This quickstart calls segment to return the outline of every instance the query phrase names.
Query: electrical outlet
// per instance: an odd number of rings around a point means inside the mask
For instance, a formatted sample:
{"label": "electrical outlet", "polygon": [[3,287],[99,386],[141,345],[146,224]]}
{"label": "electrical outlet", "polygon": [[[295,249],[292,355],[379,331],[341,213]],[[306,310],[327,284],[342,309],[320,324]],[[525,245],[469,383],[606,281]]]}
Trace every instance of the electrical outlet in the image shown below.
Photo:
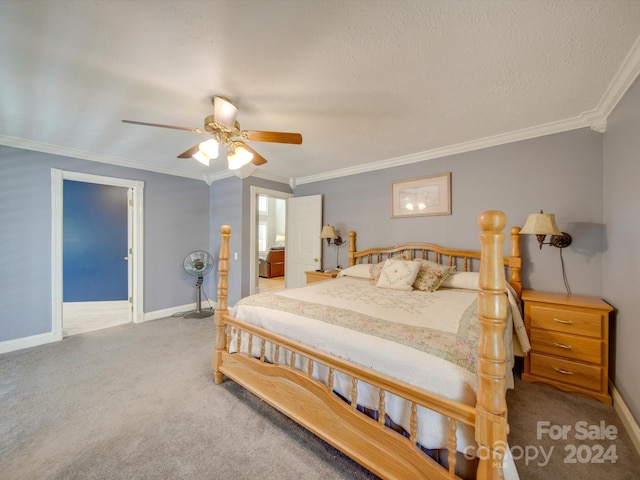
{"label": "electrical outlet", "polygon": [[234,260],[238,260],[238,252],[234,252]]}

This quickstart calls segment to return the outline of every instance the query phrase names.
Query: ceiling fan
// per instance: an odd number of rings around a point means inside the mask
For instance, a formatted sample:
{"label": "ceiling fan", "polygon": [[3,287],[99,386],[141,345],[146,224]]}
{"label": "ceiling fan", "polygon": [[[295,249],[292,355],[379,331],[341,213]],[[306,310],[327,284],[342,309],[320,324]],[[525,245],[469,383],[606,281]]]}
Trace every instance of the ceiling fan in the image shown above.
{"label": "ceiling fan", "polygon": [[297,144],[302,144],[302,135],[298,133],[293,133],[247,130],[241,130],[240,125],[236,119],[238,108],[229,99],[219,96],[213,96],[212,101],[214,113],[204,118],[204,129],[143,122],[130,120],[122,120],[123,123],[182,130],[200,134],[209,134],[213,137],[195,145],[178,155],[178,158],[187,158],[192,157],[208,167],[210,160],[218,157],[219,146],[225,147],[228,152],[228,169],[235,170],[251,162],[257,166],[264,164],[268,161],[244,142],[251,141]]}

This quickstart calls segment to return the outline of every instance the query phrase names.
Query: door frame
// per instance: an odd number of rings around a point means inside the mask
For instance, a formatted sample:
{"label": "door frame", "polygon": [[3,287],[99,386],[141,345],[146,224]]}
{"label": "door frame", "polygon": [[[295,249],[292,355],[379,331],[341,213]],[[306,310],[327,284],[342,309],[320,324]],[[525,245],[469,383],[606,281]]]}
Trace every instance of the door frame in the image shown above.
{"label": "door frame", "polygon": [[[292,193],[285,192],[254,186],[250,186],[250,194],[251,198],[250,205],[250,249],[249,253],[250,257],[250,286],[249,293],[253,294],[256,292],[258,280],[258,260],[257,237],[257,227],[259,219],[257,205],[257,195],[266,195],[273,198],[286,199],[293,197]],[[288,214],[285,207],[285,219]],[[285,238],[285,250],[286,248],[286,236]]]}
{"label": "door frame", "polygon": [[64,180],[69,180],[128,188],[132,190],[133,205],[128,206],[131,217],[130,224],[132,228],[128,233],[132,238],[131,244],[133,252],[128,252],[131,275],[128,288],[131,292],[131,319],[135,324],[144,321],[143,314],[144,296],[143,277],[144,243],[143,239],[144,211],[143,205],[144,197],[144,182],[140,181],[75,172],[52,168],[51,172],[52,212],[52,262],[51,266],[52,288],[52,336],[54,340],[61,340],[63,336],[63,187]]}

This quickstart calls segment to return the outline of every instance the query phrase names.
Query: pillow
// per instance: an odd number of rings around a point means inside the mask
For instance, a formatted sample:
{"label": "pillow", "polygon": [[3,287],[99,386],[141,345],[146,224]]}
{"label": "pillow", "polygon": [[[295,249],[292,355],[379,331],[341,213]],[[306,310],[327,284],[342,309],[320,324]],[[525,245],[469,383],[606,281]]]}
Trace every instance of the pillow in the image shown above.
{"label": "pillow", "polygon": [[450,267],[450,266],[440,264],[427,260],[415,260],[420,265],[418,274],[413,284],[413,287],[419,290],[430,292],[436,291],[444,280],[450,277],[455,271],[455,266]]}
{"label": "pillow", "polygon": [[[376,285],[381,273],[384,266],[384,262],[374,264],[370,264],[370,276],[372,285]],[[395,260],[401,259],[399,260],[411,260],[408,256],[404,254],[400,254],[395,257],[390,257]]]}
{"label": "pillow", "polygon": [[455,272],[451,275],[441,283],[440,287],[465,289],[474,290],[479,290],[479,272]]}
{"label": "pillow", "polygon": [[378,281],[386,260],[383,262],[369,265],[369,269],[371,282],[372,285],[375,285]]}
{"label": "pillow", "polygon": [[384,263],[380,276],[376,284],[377,287],[398,290],[412,290],[414,282],[420,268],[420,263],[415,261],[392,259],[387,259]]}
{"label": "pillow", "polygon": [[357,264],[355,265],[344,269],[339,272],[338,277],[349,276],[351,277],[371,279],[370,269],[371,265],[367,264]]}

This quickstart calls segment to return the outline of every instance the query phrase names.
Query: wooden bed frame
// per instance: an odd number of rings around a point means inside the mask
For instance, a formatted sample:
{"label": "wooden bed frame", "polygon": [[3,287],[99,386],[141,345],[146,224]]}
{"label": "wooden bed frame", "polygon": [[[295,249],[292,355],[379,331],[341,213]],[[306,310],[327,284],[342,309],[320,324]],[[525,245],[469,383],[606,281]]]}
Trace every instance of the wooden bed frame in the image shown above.
{"label": "wooden bed frame", "polygon": [[[508,304],[505,293],[505,269],[509,270],[509,281],[517,292],[521,292],[521,262],[518,227],[511,228],[510,257],[503,258],[505,215],[498,211],[486,211],[479,216],[481,251],[456,250],[423,243],[413,243],[387,248],[355,251],[355,232],[350,232],[349,263],[375,263],[400,253],[409,254],[411,258],[429,258],[435,254],[436,262],[446,258],[460,270],[472,271],[471,263],[479,263],[480,290],[478,294],[478,309],[481,326],[478,366],[479,384],[476,407],[451,400],[321,351],[230,317],[228,309],[229,239],[231,230],[229,226],[221,226],[222,243],[219,255],[218,305],[215,313],[216,341],[213,356],[214,382],[220,385],[226,376],[243,386],[380,477],[388,479],[457,479],[456,470],[456,430],[460,424],[475,427],[475,439],[479,446],[476,479],[503,479],[503,460],[507,446],[507,408],[504,394],[507,364],[503,335]],[[440,413],[449,419],[448,450],[448,469],[428,456],[416,445],[417,426],[416,415],[418,405]],[[412,406],[411,428],[406,437],[385,426],[385,391],[406,399]],[[357,410],[357,384],[361,381],[380,389],[378,421]],[[260,341],[262,354],[257,358],[245,353],[229,353],[230,327],[249,334],[249,351]],[[333,392],[333,374],[336,370],[352,377],[352,404],[345,402]],[[328,385],[311,377],[315,362],[329,366]],[[265,361],[265,342],[275,343],[276,359],[273,363]],[[277,359],[279,347],[292,352],[290,364],[280,364]],[[295,368],[297,356],[306,357],[309,368],[305,371]]]}

